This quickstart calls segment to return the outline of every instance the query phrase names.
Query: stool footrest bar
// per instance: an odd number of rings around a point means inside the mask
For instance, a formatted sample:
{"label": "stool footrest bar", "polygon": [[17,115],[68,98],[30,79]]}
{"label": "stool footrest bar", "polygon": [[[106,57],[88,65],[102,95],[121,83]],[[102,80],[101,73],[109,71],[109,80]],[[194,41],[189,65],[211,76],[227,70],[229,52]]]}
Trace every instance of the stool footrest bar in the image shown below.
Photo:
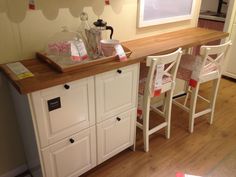
{"label": "stool footrest bar", "polygon": [[165,122],[155,127],[150,130],[149,130],[148,134],[150,135],[154,133],[167,126],[167,122]]}

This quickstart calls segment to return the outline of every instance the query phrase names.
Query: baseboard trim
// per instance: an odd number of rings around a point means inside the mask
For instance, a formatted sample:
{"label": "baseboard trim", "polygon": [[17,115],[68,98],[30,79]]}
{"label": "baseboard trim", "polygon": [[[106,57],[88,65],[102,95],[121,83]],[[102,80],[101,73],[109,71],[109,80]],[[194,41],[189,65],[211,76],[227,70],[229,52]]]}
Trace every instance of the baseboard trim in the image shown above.
{"label": "baseboard trim", "polygon": [[235,77],[231,77],[226,75],[224,75],[221,77],[230,81],[236,82],[236,78]]}
{"label": "baseboard trim", "polygon": [[173,99],[181,97],[186,95],[186,92],[182,91],[183,92],[180,92],[174,95],[173,98]]}
{"label": "baseboard trim", "polygon": [[223,73],[223,76],[229,77],[235,79],[236,79],[236,75],[234,74],[228,73],[230,72],[227,72]]}
{"label": "baseboard trim", "polygon": [[6,173],[2,175],[0,175],[0,177],[13,177],[18,175],[22,173],[28,169],[26,164],[25,164],[23,165],[22,165]]}

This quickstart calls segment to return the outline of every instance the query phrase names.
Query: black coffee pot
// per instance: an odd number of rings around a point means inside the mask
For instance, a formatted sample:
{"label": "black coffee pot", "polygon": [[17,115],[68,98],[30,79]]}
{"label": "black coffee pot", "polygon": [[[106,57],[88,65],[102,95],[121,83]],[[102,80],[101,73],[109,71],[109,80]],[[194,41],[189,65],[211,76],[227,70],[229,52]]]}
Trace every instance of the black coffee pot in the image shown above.
{"label": "black coffee pot", "polygon": [[107,22],[103,21],[102,19],[98,19],[97,21],[93,23],[95,27],[96,27],[99,31],[100,29],[102,34],[102,31],[108,30],[112,31],[110,33],[110,38],[111,40],[113,35],[113,31],[114,31],[112,26],[107,26]]}

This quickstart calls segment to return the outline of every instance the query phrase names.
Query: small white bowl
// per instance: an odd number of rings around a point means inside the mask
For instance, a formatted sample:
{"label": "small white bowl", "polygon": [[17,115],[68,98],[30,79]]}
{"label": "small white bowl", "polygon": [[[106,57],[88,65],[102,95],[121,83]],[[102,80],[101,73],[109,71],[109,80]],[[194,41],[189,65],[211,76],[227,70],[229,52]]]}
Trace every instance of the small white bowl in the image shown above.
{"label": "small white bowl", "polygon": [[108,57],[109,56],[115,55],[115,50],[114,46],[120,43],[119,42],[118,40],[117,40],[110,39],[106,40],[101,40],[100,42],[102,51],[104,56]]}

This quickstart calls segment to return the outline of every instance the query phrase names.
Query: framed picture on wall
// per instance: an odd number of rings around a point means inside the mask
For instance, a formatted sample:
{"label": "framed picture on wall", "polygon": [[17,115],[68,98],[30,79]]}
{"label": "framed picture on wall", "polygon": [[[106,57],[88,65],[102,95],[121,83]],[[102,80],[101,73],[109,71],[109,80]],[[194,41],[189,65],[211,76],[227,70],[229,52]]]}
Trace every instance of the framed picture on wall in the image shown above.
{"label": "framed picture on wall", "polygon": [[188,20],[192,18],[193,16],[194,11],[195,3],[196,0],[139,0],[139,12],[138,27],[143,27],[161,24],[179,21]]}

